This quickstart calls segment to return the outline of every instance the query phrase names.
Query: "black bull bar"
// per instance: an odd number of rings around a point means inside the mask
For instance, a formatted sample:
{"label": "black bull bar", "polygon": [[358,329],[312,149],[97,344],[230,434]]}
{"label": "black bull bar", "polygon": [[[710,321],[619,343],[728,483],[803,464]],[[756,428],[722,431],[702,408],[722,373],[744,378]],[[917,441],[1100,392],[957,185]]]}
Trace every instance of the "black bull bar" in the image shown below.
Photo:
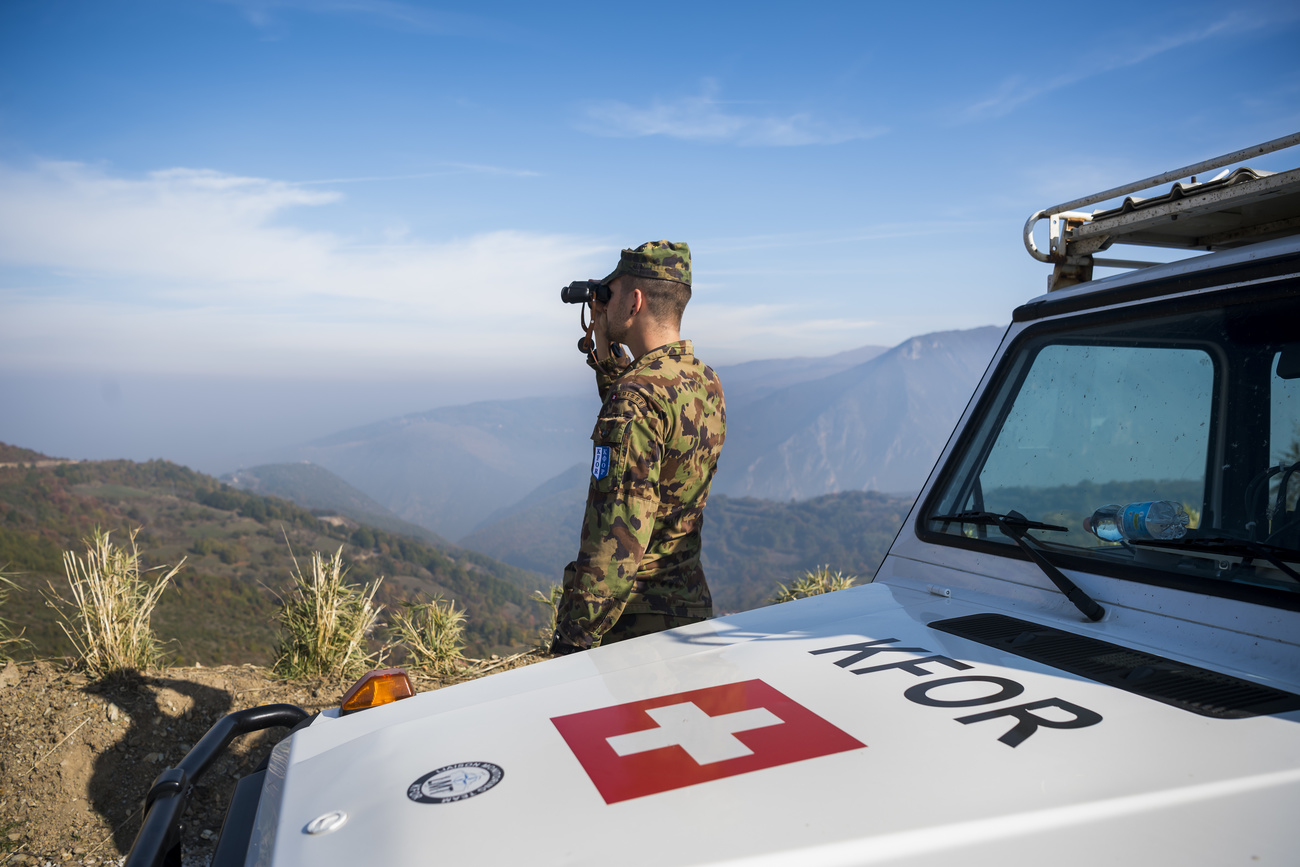
{"label": "black bull bar", "polygon": [[194,786],[235,738],[242,735],[279,726],[293,728],[309,718],[306,711],[291,704],[273,704],[230,713],[214,724],[180,762],[178,766],[165,769],[154,781],[145,799],[143,822],[125,862],[125,867],[181,867],[181,820],[189,804]]}

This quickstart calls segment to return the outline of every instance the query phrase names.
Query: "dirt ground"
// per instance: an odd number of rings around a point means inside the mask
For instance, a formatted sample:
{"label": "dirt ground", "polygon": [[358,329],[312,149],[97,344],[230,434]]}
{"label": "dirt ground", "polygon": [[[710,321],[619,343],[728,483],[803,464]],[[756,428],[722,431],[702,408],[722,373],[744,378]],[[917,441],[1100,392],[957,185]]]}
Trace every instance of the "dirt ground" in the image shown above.
{"label": "dirt ground", "polygon": [[[121,864],[139,828],[141,803],[151,783],[162,770],[179,762],[212,724],[231,711],[285,701],[312,713],[337,703],[347,684],[280,680],[255,665],[179,668],[103,681],[92,681],[51,661],[9,663],[0,669],[0,865]],[[286,730],[274,729],[239,738],[196,786],[182,836],[185,865],[207,865],[236,781],[256,767]],[[449,681],[413,676],[418,692],[537,661],[534,654],[480,661]]]}

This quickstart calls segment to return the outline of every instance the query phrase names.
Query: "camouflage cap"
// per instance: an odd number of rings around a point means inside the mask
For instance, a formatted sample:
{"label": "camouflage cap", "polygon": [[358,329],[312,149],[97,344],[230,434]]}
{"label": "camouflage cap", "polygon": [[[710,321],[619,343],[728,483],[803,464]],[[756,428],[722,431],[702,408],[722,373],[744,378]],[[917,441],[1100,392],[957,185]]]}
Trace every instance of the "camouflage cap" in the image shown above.
{"label": "camouflage cap", "polygon": [[601,282],[608,283],[621,274],[647,278],[668,280],[682,283],[689,287],[691,283],[691,265],[689,245],[683,242],[661,241],[646,242],[635,249],[622,249],[619,265]]}

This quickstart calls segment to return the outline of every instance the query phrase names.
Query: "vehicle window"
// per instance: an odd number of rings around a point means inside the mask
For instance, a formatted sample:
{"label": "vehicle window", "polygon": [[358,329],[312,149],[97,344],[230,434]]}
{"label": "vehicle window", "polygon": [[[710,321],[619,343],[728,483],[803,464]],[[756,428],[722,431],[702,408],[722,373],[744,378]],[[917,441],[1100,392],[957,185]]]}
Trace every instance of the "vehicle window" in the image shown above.
{"label": "vehicle window", "polygon": [[1199,515],[1204,488],[1214,372],[1210,355],[1195,349],[1081,345],[1046,346],[1036,355],[978,478],[986,509],[1002,513],[1016,510],[1032,519],[1069,527],[1069,534],[1052,534],[1052,540],[1091,548],[1105,543],[1083,528],[1083,520],[1099,507],[1112,503],[1170,500],[1181,503],[1190,514]]}
{"label": "vehicle window", "polygon": [[[1178,313],[1174,303],[1154,304],[1146,319],[1126,312],[1090,316],[1087,327],[1064,321],[1028,330],[999,366],[998,374],[923,507],[917,532],[943,544],[1020,551],[991,518],[1016,512],[1028,519],[1064,529],[1032,529],[1028,538],[1063,567],[1097,571],[1132,580],[1191,584],[1219,595],[1237,595],[1294,607],[1300,599],[1300,343],[1294,343],[1293,323],[1300,320],[1300,293],[1279,300]],[[1142,522],[1121,517],[1141,513]]]}

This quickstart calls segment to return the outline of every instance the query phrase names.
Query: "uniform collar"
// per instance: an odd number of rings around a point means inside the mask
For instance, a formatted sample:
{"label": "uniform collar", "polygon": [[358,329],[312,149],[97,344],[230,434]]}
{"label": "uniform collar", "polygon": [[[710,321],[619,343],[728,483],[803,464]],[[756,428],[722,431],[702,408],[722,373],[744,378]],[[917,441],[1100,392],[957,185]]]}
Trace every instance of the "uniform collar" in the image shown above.
{"label": "uniform collar", "polygon": [[651,350],[644,355],[634,360],[628,369],[639,369],[656,360],[667,357],[685,358],[693,356],[693,348],[691,340],[678,340],[664,345]]}

